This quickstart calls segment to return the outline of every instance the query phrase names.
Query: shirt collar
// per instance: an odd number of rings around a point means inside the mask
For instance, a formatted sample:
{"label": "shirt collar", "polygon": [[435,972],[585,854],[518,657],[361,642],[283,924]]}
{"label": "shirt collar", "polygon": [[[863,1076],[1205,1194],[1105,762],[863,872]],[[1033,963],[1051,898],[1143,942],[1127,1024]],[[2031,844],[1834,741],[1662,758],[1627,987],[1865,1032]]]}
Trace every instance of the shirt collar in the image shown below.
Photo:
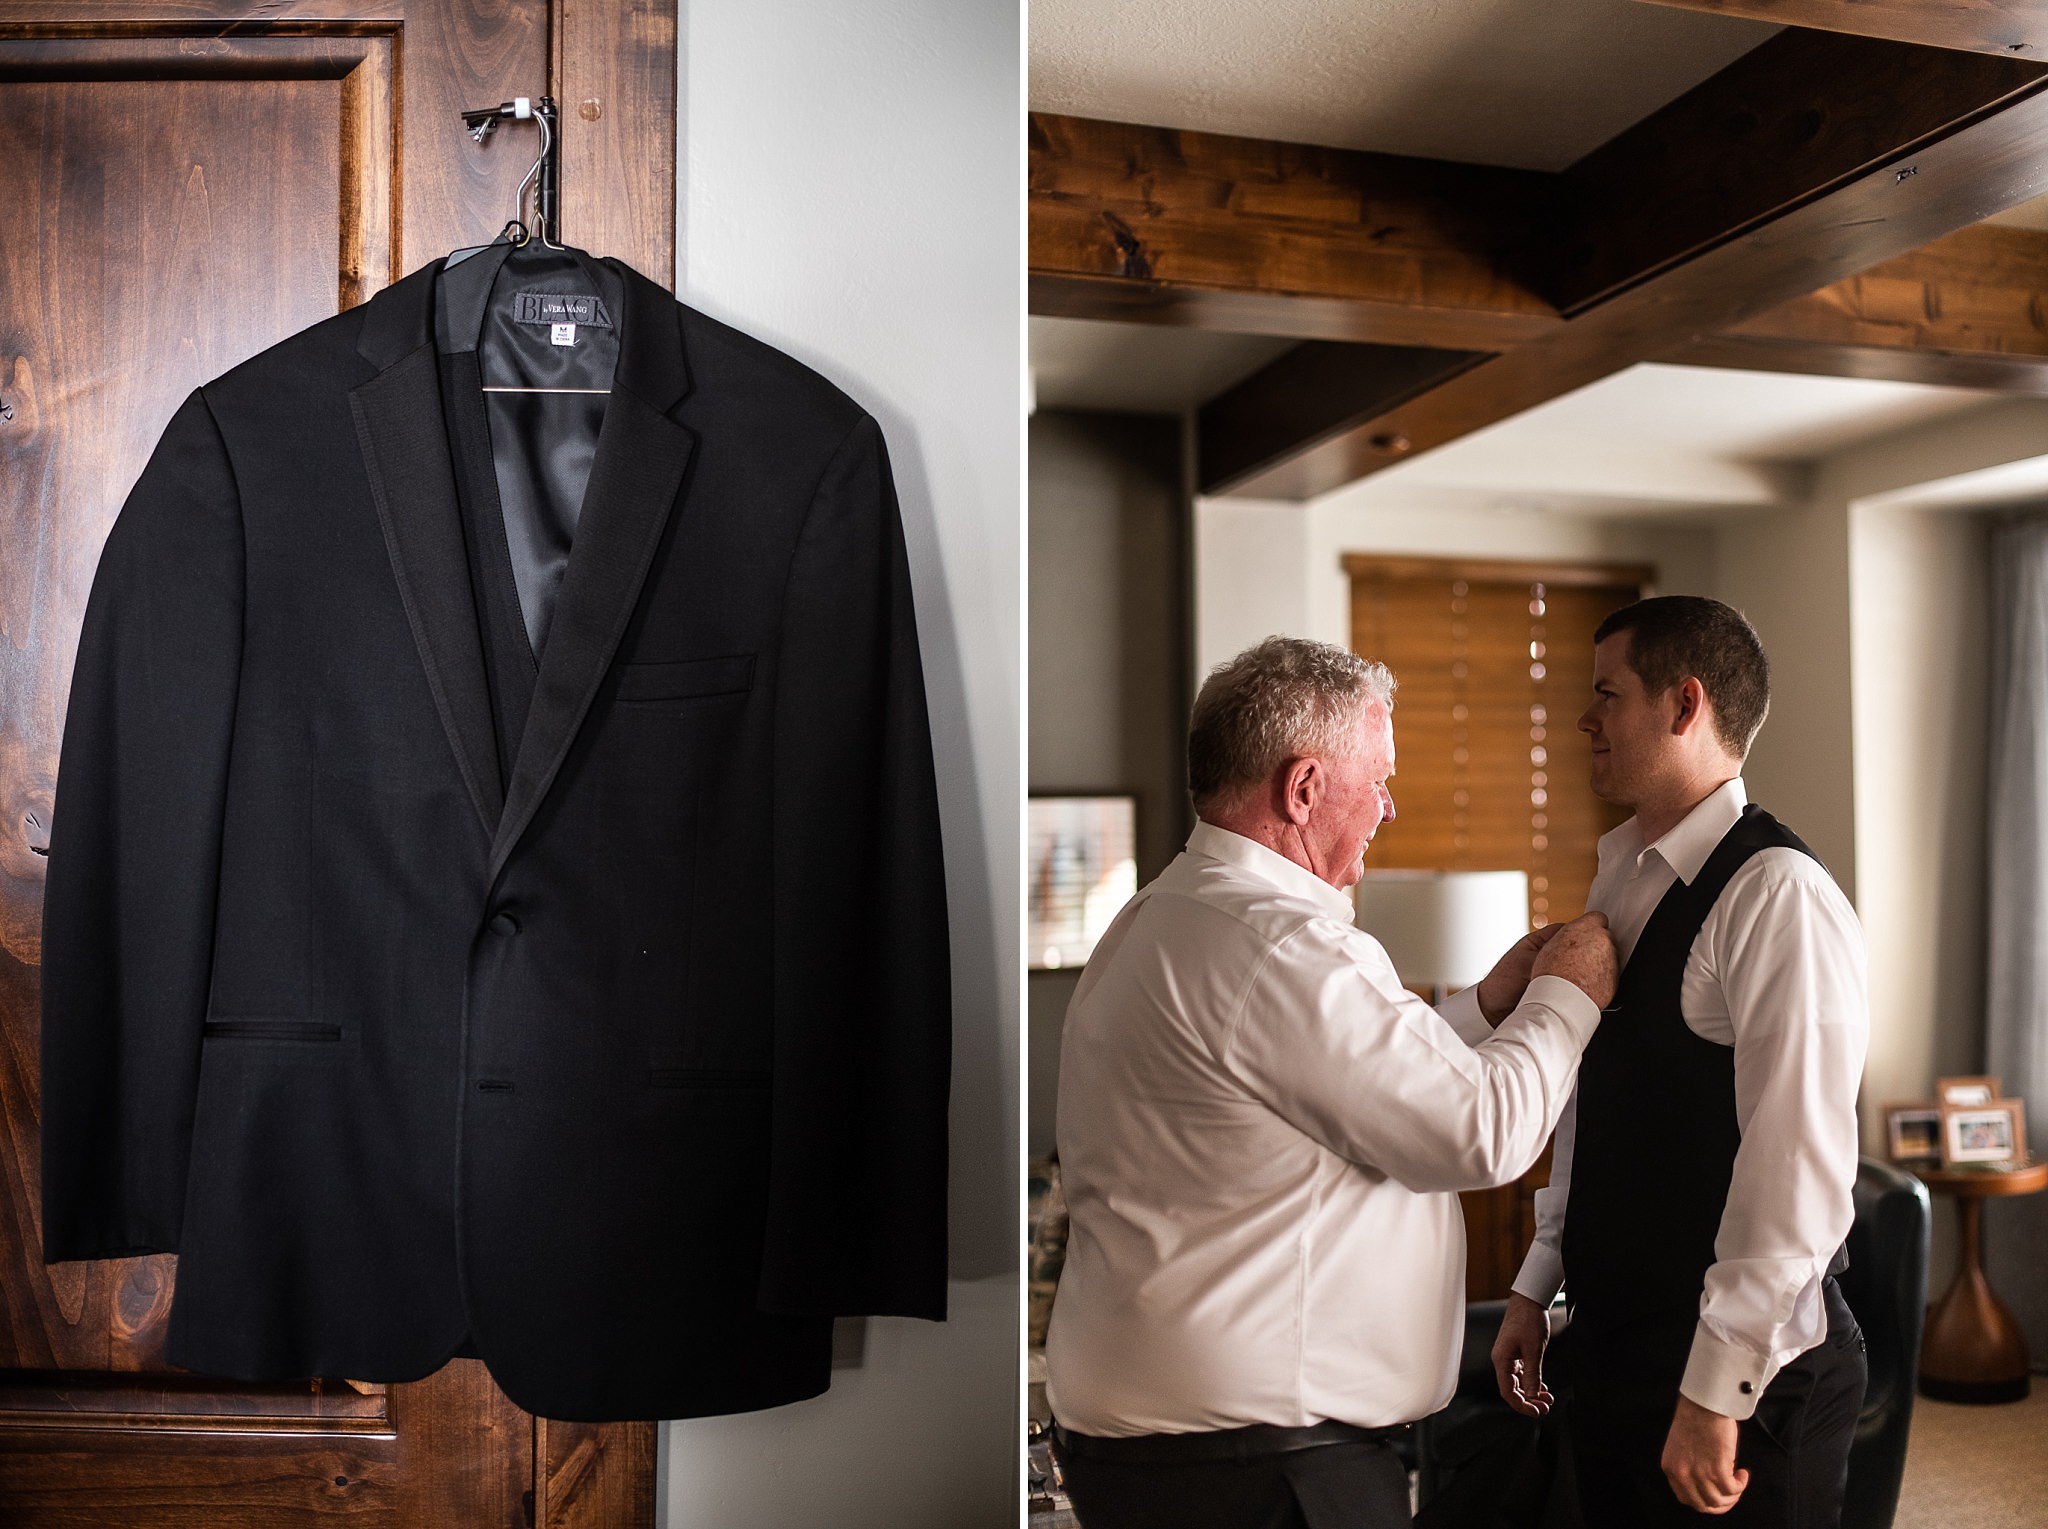
{"label": "shirt collar", "polygon": [[1355,908],[1349,893],[1335,887],[1279,853],[1251,839],[1205,821],[1198,821],[1186,845],[1188,851],[1228,863],[1298,898],[1314,902],[1330,916],[1348,923],[1355,922]]}
{"label": "shirt collar", "polygon": [[1600,839],[1598,856],[1603,866],[1625,856],[1633,859],[1638,867],[1647,855],[1654,852],[1688,885],[1699,873],[1710,855],[1740,818],[1747,803],[1746,788],[1740,775],[1720,785],[1653,844],[1644,845],[1639,820],[1633,817]]}

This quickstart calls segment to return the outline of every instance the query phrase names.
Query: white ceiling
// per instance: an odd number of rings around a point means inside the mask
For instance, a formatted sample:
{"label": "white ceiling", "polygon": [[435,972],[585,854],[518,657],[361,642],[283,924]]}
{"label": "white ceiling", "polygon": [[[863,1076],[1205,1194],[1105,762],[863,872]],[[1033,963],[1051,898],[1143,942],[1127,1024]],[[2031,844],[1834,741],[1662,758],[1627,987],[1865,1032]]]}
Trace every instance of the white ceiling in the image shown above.
{"label": "white ceiling", "polygon": [[2002,396],[1962,389],[1865,379],[1738,371],[1648,363],[1638,365],[1471,435],[1441,452],[1513,452],[1532,440],[1613,444],[1622,441],[1639,450],[1751,461],[1807,461],[1886,431],[1901,429]]}
{"label": "white ceiling", "polygon": [[1545,170],[1559,170],[1771,36],[1776,26],[1619,0],[1066,0],[1029,0],[1029,105],[1037,110],[1237,135]]}
{"label": "white ceiling", "polygon": [[1177,415],[1209,400],[1299,342],[1294,339],[1212,332],[1155,325],[1031,316],[1028,337],[1034,406]]}
{"label": "white ceiling", "polygon": [[2005,395],[1897,382],[1642,364],[1338,490],[1322,502],[1640,517],[1651,515],[1697,519],[1795,502],[1808,490],[1810,463],[1854,444],[2001,402]]}

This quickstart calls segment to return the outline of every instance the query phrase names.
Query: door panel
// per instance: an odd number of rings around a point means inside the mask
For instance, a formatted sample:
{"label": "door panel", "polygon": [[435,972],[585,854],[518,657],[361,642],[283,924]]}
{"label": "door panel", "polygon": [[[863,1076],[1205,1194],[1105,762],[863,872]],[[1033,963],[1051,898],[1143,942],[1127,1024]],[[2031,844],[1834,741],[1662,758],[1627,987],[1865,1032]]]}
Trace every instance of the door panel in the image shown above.
{"label": "door panel", "polygon": [[477,1361],[456,1361],[425,1381],[380,1387],[338,1378],[264,1387],[218,1382],[172,1370],[162,1356],[177,1260],[164,1257],[43,1266],[40,1255],[36,1056],[43,860],[77,630],[102,541],[163,426],[190,390],[279,339],[357,303],[450,248],[489,241],[511,215],[538,138],[523,124],[473,144],[458,112],[524,94],[562,99],[565,233],[596,253],[619,255],[666,285],[674,264],[674,4],[342,0],[335,4],[200,0],[117,3],[0,0],[0,152],[10,214],[0,221],[0,1448],[0,1520],[10,1525],[359,1523],[401,1526],[652,1523],[654,1427],[550,1424],[512,1407]]}

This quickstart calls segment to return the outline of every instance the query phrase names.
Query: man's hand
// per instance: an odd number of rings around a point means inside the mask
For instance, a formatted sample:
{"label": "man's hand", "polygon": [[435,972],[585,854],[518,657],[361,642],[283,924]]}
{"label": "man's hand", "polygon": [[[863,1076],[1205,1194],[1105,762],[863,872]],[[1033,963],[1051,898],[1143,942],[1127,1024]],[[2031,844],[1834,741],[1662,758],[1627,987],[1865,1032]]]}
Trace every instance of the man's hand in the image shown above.
{"label": "man's hand", "polygon": [[1738,1420],[1710,1411],[1681,1394],[1662,1455],[1661,1466],[1678,1500],[1686,1507],[1705,1514],[1724,1514],[1734,1507],[1748,1483],[1749,1471],[1736,1467]]}
{"label": "man's hand", "polygon": [[1498,1026],[1519,1003],[1530,978],[1536,954],[1564,925],[1550,924],[1533,930],[1513,944],[1478,985],[1477,998],[1483,1015],[1491,1025]]}
{"label": "man's hand", "polygon": [[1551,1409],[1554,1399],[1542,1380],[1542,1358],[1549,1335],[1548,1312],[1531,1299],[1518,1293],[1510,1293],[1502,1324],[1491,1354],[1501,1396],[1513,1409],[1531,1417],[1541,1417]]}
{"label": "man's hand", "polygon": [[1555,975],[1578,985],[1602,1010],[1612,1002],[1617,985],[1618,959],[1604,913],[1589,912],[1563,926],[1536,954],[1531,976]]}

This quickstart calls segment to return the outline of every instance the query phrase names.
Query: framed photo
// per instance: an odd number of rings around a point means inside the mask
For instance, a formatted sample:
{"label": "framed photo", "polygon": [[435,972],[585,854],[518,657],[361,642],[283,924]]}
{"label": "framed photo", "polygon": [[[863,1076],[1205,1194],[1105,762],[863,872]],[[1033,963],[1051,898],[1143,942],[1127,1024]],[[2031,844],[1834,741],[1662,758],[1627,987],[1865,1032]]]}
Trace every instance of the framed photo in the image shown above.
{"label": "framed photo", "polygon": [[1937,1101],[1944,1105],[1980,1106],[1988,1105],[2002,1096],[1999,1078],[1988,1076],[1941,1077],[1937,1083]]}
{"label": "framed photo", "polygon": [[1996,1099],[1982,1105],[1942,1105],[1942,1166],[1999,1163],[2024,1159],[2027,1154],[2023,1104],[2019,1099]]}
{"label": "framed photo", "polygon": [[1884,1107],[1888,1153],[1894,1163],[1929,1162],[1939,1161],[1942,1154],[1942,1107],[1935,1101],[1909,1102],[1887,1102]]}
{"label": "framed photo", "polygon": [[1029,970],[1077,969],[1086,963],[1098,939],[1136,890],[1134,796],[1050,796],[1029,798],[1027,836],[1028,906],[1027,960]]}

